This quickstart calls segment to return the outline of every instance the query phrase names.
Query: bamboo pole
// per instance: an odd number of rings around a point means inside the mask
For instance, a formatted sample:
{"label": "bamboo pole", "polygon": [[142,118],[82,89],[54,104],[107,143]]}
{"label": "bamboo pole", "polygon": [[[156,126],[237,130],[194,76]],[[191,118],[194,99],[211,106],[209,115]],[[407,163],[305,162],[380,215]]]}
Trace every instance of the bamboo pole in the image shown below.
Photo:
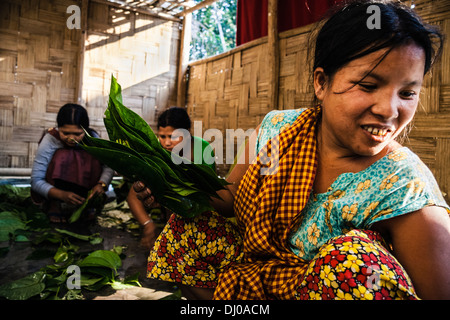
{"label": "bamboo pole", "polygon": [[189,60],[189,55],[191,36],[192,14],[186,14],[183,18],[181,37],[180,43],[178,64],[177,81],[177,106],[181,107],[185,107],[186,101],[186,81],[185,76]]}
{"label": "bamboo pole", "polygon": [[129,6],[124,3],[118,3],[108,0],[89,0],[100,4],[103,4],[117,8],[118,8],[144,14],[154,17],[156,17],[170,21],[179,22],[181,21],[178,17],[169,15],[167,14],[163,16],[150,10],[141,7],[137,7]]}
{"label": "bamboo pole", "polygon": [[189,14],[193,12],[201,9],[214,3],[218,1],[219,0],[205,0],[201,2],[193,7],[190,8],[186,10],[184,10],[177,14],[176,16],[184,16]]}
{"label": "bamboo pole", "polygon": [[76,91],[78,103],[82,103],[82,91],[83,75],[84,65],[85,47],[85,43],[87,36],[87,32],[88,28],[87,24],[88,18],[89,0],[82,0],[80,9],[81,13],[81,31],[79,48],[78,65],[78,70],[76,87]]}
{"label": "bamboo pole", "polygon": [[269,101],[271,109],[279,109],[278,100],[279,69],[279,49],[278,26],[278,0],[268,0],[268,51],[270,76],[269,93]]}

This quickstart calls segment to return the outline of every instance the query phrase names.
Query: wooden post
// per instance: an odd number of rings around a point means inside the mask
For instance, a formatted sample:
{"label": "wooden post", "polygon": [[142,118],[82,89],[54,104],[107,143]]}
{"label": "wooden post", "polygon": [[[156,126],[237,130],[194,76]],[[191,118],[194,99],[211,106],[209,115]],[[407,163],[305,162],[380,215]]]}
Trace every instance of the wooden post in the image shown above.
{"label": "wooden post", "polygon": [[187,13],[189,14],[184,15],[183,19],[181,37],[180,43],[178,64],[177,85],[177,106],[181,107],[185,107],[186,103],[186,82],[185,75],[187,67],[189,60],[189,53],[190,47],[191,35],[192,13]]}
{"label": "wooden post", "polygon": [[82,88],[83,78],[84,64],[85,46],[85,42],[87,38],[87,32],[88,28],[87,24],[88,18],[89,0],[81,0],[81,9],[80,7],[81,15],[81,32],[79,48],[78,65],[78,70],[76,88],[76,92],[78,103],[83,104],[82,97]]}
{"label": "wooden post", "polygon": [[269,82],[269,97],[270,109],[279,109],[278,96],[279,72],[279,49],[278,26],[278,0],[268,0],[268,49],[270,77]]}

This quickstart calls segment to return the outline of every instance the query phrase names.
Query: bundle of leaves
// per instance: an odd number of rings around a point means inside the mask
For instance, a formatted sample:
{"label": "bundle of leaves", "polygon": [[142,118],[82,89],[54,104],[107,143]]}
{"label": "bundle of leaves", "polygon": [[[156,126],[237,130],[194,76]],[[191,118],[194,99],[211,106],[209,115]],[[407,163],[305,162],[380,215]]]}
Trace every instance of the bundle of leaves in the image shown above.
{"label": "bundle of leaves", "polygon": [[110,140],[95,138],[86,134],[85,142],[81,145],[84,149],[102,162],[122,175],[133,181],[143,181],[151,190],[157,202],[173,212],[185,217],[193,217],[203,212],[213,210],[210,201],[211,197],[218,197],[217,191],[224,188],[228,184],[225,180],[218,177],[214,171],[207,165],[194,163],[164,149],[149,125],[137,114],[123,105],[122,100],[121,87],[112,76],[108,107],[105,113],[104,123]]}

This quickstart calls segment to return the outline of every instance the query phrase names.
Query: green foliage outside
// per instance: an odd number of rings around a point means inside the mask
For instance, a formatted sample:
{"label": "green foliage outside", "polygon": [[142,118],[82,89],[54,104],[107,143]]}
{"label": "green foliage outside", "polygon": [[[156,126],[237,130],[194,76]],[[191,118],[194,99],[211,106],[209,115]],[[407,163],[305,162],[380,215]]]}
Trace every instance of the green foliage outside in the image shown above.
{"label": "green foliage outside", "polygon": [[[220,0],[211,5],[199,10],[193,12],[192,21],[192,37],[190,49],[190,60],[192,61],[201,59],[225,52],[235,47],[236,29],[236,18],[237,0]],[[194,0],[198,3],[202,0]]]}

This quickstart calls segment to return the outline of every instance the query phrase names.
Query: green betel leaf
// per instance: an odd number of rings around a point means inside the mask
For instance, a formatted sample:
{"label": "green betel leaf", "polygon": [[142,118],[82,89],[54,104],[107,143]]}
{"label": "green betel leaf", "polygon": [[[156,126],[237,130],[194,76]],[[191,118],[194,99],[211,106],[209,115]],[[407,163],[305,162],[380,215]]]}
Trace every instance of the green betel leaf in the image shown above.
{"label": "green betel leaf", "polygon": [[46,275],[43,271],[39,271],[25,277],[15,281],[0,286],[0,296],[10,300],[26,300],[41,293],[45,289],[45,285],[44,280]]}
{"label": "green betel leaf", "polygon": [[121,87],[117,82],[116,78],[112,75],[112,78],[110,86],[110,97],[113,97],[121,103],[122,103],[122,100]]}
{"label": "green betel leaf", "polygon": [[120,257],[115,253],[111,251],[105,250],[97,250],[88,255],[85,259],[78,263],[78,266],[83,267],[105,267],[114,270],[116,273],[118,269],[122,264]]}
{"label": "green betel leaf", "polygon": [[22,221],[18,215],[12,212],[3,211],[5,212],[0,212],[0,241],[8,241],[13,234],[18,230],[24,229],[26,228],[26,224]]}
{"label": "green betel leaf", "polygon": [[86,131],[86,135],[84,140],[83,141],[84,143],[80,145],[81,147],[86,146],[90,146],[107,149],[111,149],[124,152],[125,153],[129,153],[136,157],[141,158],[143,161],[143,158],[139,153],[132,149],[128,146],[124,144],[119,142],[106,140],[98,138],[97,138],[90,136]]}
{"label": "green betel leaf", "polygon": [[[90,201],[92,201],[92,197],[91,199],[86,199],[80,207],[75,210],[72,214],[69,219],[69,222],[72,223],[76,222],[80,217],[85,208],[87,207]],[[91,191],[89,191],[88,196],[89,197],[91,193]]]}
{"label": "green betel leaf", "polygon": [[183,179],[183,177],[179,175],[165,162],[161,159],[157,157],[153,157],[147,154],[141,154],[142,157],[151,165],[157,165],[161,170],[166,177],[167,181],[173,185],[177,185],[182,186],[188,189],[191,189],[195,191],[200,191],[196,188],[195,188],[194,184],[190,182],[186,179]]}
{"label": "green betel leaf", "polygon": [[94,156],[101,162],[123,175],[135,181],[140,180],[144,181],[147,185],[153,188],[152,191],[156,197],[161,197],[166,190],[166,181],[159,168],[150,166],[146,161],[141,159],[130,153],[123,152],[122,150],[116,150],[82,145],[82,148]]}
{"label": "green betel leaf", "polygon": [[110,101],[109,109],[117,112],[120,118],[120,121],[142,133],[141,137],[146,139],[147,143],[156,150],[163,149],[161,146],[157,137],[146,121],[142,119],[139,115],[124,106],[122,102],[121,88],[116,79],[112,76],[111,84]]}

